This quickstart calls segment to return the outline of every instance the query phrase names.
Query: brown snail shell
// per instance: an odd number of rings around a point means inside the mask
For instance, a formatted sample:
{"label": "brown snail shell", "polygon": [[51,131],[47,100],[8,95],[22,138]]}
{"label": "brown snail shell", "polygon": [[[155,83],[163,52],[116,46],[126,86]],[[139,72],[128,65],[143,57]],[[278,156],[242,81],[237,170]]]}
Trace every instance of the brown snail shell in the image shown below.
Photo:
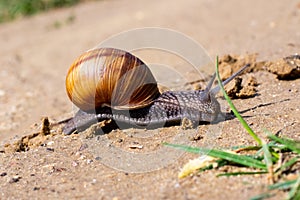
{"label": "brown snail shell", "polygon": [[111,48],[98,48],[86,52],[79,56],[71,66],[67,74],[66,81],[66,88],[68,96],[74,104],[82,110],[87,111],[93,111],[100,107],[107,106],[117,109],[132,109],[144,107],[150,104],[160,95],[155,78],[148,67],[137,57],[125,51]]}

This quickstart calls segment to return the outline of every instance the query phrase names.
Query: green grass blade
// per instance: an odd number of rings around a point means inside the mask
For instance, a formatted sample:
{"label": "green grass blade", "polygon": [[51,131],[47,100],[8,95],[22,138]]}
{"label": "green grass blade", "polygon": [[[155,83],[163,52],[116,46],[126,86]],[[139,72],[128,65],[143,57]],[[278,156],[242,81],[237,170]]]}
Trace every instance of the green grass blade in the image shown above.
{"label": "green grass blade", "polygon": [[217,177],[224,176],[230,176],[245,175],[252,175],[261,174],[265,174],[269,172],[265,171],[259,171],[257,172],[236,172],[222,173],[217,175]]}
{"label": "green grass blade", "polygon": [[231,147],[231,149],[236,151],[237,150],[239,151],[237,152],[246,151],[250,151],[257,150],[261,149],[261,146],[248,146],[242,145],[244,146],[235,146]]}
{"label": "green grass blade", "polygon": [[294,157],[296,158],[293,158],[281,166],[276,172],[279,172],[277,171],[281,172],[285,170],[293,165],[297,162],[299,161],[299,157]]}
{"label": "green grass blade", "polygon": [[289,149],[297,153],[298,154],[300,154],[300,142],[289,139],[284,138],[280,138],[274,135],[267,131],[268,135],[268,137],[272,140],[284,145]]}
{"label": "green grass blade", "polygon": [[273,166],[272,155],[270,151],[268,146],[265,141],[262,141],[262,148],[264,155],[264,160],[266,164],[270,177],[273,181]]}
{"label": "green grass blade", "polygon": [[265,164],[259,160],[253,158],[248,156],[242,155],[237,154],[225,151],[215,149],[199,148],[181,145],[174,144],[164,143],[167,147],[168,146],[176,148],[189,152],[198,154],[200,153],[217,158],[219,158],[230,161],[231,162],[245,166],[257,168],[266,170],[267,168]]}
{"label": "green grass blade", "polygon": [[300,198],[300,175],[298,175],[298,177],[295,183],[291,189],[288,195],[288,200],[299,200]]}
{"label": "green grass blade", "polygon": [[272,190],[277,189],[285,190],[286,189],[290,189],[296,182],[296,180],[288,180],[290,181],[281,182],[271,185],[268,186],[268,189]]}
{"label": "green grass blade", "polygon": [[226,92],[222,83],[219,73],[219,66],[218,55],[216,58],[216,72],[218,83],[223,94],[230,107],[235,115],[241,123],[243,126],[247,131],[254,139],[260,145],[262,145],[261,139],[257,136],[247,123],[242,117],[237,110],[229,97]]}

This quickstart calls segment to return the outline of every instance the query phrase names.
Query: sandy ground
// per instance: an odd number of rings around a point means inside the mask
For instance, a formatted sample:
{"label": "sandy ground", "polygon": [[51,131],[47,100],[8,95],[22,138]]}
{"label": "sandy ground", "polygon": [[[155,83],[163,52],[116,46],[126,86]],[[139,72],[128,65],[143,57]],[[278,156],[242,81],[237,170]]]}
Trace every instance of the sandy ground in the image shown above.
{"label": "sandy ground", "polygon": [[[103,149],[99,148],[93,139],[89,139],[83,134],[67,136],[61,135],[61,126],[53,127],[51,135],[44,136],[38,141],[26,142],[31,144],[29,151],[23,152],[13,152],[18,148],[7,150],[3,145],[40,131],[42,118],[46,116],[53,122],[73,116],[73,107],[66,94],[64,83],[68,67],[77,56],[113,35],[133,28],[154,27],[170,28],[182,32],[204,46],[210,57],[229,54],[243,55],[257,53],[256,62],[267,61],[275,61],[299,52],[300,42],[300,1],[246,1],[230,0],[224,1],[210,0],[192,1],[143,1],[133,0],[131,1],[109,1],[89,2],[70,8],[57,10],[13,22],[0,25],[0,100],[1,104],[0,119],[0,139],[2,146],[0,156],[0,199],[80,198],[85,199],[214,199],[247,199],[266,190],[267,182],[265,176],[256,176],[221,178],[216,177],[217,169],[179,180],[177,176],[179,169],[190,159],[195,157],[190,154],[176,154],[171,163],[161,166],[161,162],[153,163],[158,165],[157,170],[141,173],[133,173],[116,170],[112,163],[123,163],[122,155],[103,154]],[[264,128],[296,139],[300,139],[299,122],[300,116],[298,103],[300,87],[299,66],[293,68],[299,72],[293,80],[279,80],[277,75],[281,70],[275,66],[269,68],[264,62],[247,74],[256,79],[255,93],[254,97],[233,101],[240,110],[252,109],[245,113],[247,120],[262,137]],[[131,129],[114,131],[106,135],[97,136],[97,140],[111,140],[111,145],[126,151],[143,154],[159,149],[162,141],[170,141],[180,133],[191,134],[196,140],[191,141],[192,145],[199,146],[207,144],[213,140],[215,145],[225,147],[255,143],[242,128],[235,118],[217,125],[221,131],[215,138],[208,134],[206,130],[213,129],[213,125],[199,126],[195,131],[183,130],[178,127],[161,128],[157,132]],[[105,165],[105,156],[111,158],[110,163]],[[278,193],[274,199],[281,199],[284,194]],[[130,169],[145,171],[142,166]],[[180,68],[177,63],[171,61],[170,65],[175,65]],[[148,133],[153,137],[144,137]],[[144,163],[133,163],[137,166]]]}

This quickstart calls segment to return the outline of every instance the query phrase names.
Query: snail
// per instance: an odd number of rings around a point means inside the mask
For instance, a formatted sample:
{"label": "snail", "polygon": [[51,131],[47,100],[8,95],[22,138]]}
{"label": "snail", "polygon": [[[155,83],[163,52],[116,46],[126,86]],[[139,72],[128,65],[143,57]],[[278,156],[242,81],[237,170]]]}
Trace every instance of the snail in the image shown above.
{"label": "snail", "polygon": [[[137,127],[156,128],[164,126],[179,125],[184,118],[189,119],[195,126],[202,122],[213,122],[217,120],[219,114],[221,114],[220,105],[215,96],[220,90],[220,86],[211,89],[216,75],[214,73],[205,90],[185,91],[167,91],[160,94],[156,80],[150,70],[144,62],[130,53],[123,50],[111,48],[96,48],[88,51],[79,56],[71,66],[66,77],[66,88],[69,99],[80,109],[75,116],[68,121],[63,128],[64,134],[70,134],[76,131],[79,132],[84,130],[94,123],[109,119],[119,124],[124,124],[130,127]],[[228,83],[246,69],[250,65],[246,65],[222,83],[224,85]]]}

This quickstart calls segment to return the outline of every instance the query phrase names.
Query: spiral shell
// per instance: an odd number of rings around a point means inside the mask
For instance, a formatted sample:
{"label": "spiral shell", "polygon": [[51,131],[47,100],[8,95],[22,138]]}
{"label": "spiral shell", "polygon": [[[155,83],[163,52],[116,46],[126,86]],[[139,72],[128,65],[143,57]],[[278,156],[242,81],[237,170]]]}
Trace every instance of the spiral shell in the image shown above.
{"label": "spiral shell", "polygon": [[160,95],[155,78],[148,67],[138,58],[127,52],[122,50],[110,48],[98,48],[86,52],[79,56],[71,66],[67,74],[66,81],[66,88],[68,96],[74,104],[82,110],[87,111],[93,111],[100,107],[107,106],[117,109],[132,109],[144,107],[150,104]]}

